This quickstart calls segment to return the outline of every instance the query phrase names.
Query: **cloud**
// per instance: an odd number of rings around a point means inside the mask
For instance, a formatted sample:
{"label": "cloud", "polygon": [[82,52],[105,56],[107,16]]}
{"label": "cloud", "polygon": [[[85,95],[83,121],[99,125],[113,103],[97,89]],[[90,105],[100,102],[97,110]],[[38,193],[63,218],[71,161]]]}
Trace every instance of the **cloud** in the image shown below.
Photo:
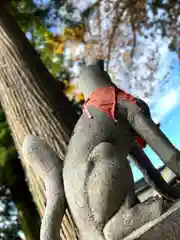
{"label": "cloud", "polygon": [[154,102],[153,106],[152,107],[152,113],[153,119],[157,122],[161,121],[165,116],[169,114],[172,110],[180,104],[180,86],[178,89],[172,88],[164,95]]}

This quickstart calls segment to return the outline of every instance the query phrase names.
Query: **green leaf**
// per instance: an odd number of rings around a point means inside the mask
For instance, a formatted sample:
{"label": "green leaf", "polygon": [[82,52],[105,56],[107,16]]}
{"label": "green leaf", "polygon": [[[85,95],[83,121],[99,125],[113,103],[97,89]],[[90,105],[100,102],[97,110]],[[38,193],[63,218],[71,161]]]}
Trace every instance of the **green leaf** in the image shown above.
{"label": "green leaf", "polygon": [[0,122],[5,121],[5,115],[1,107],[0,112]]}
{"label": "green leaf", "polygon": [[52,66],[51,70],[51,74],[55,77],[60,71],[60,67],[59,63],[53,63]]}
{"label": "green leaf", "polygon": [[8,123],[7,122],[3,122],[1,123],[0,121],[0,131],[5,128],[9,128]]}
{"label": "green leaf", "polygon": [[16,159],[17,159],[18,155],[17,151],[15,147],[16,146],[11,146],[13,147],[9,147],[8,150],[8,160],[10,161]]}
{"label": "green leaf", "polygon": [[5,129],[1,129],[0,132],[0,143],[5,146],[6,146],[10,143],[12,138],[11,139],[10,129],[8,128],[3,128]]}
{"label": "green leaf", "polygon": [[0,167],[4,167],[6,164],[8,160],[8,152],[7,148],[6,148],[2,146],[0,146]]}

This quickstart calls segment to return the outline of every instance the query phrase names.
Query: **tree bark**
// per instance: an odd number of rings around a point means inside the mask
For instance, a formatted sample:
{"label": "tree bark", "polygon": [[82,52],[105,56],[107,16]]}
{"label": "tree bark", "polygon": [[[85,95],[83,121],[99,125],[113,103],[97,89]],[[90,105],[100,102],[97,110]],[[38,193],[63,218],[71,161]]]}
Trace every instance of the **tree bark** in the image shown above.
{"label": "tree bark", "polygon": [[[28,134],[33,134],[41,137],[55,150],[59,157],[63,160],[65,155],[66,149],[72,130],[77,119],[77,115],[72,106],[68,100],[58,87],[59,86],[42,63],[39,57],[30,44],[23,33],[18,26],[15,20],[5,8],[1,7],[0,10],[0,91],[0,100],[10,126],[15,144],[21,157],[22,164],[26,172],[32,194],[42,217],[45,203],[44,191],[44,187],[41,179],[30,169],[25,166],[21,150],[23,139]],[[62,223],[60,232],[62,239],[78,239],[78,233],[68,210],[67,210]]]}

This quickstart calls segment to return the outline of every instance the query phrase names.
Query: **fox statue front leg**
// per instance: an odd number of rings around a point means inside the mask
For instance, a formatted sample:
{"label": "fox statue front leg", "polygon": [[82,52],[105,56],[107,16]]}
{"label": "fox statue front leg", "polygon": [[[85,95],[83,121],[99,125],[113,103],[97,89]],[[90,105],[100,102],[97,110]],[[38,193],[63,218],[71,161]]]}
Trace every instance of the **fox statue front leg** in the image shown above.
{"label": "fox statue front leg", "polygon": [[122,109],[124,109],[125,115],[126,118],[136,133],[140,135],[160,158],[164,163],[167,167],[168,167],[178,176],[180,176],[180,152],[169,140],[166,136],[152,120],[152,119],[146,117],[138,106],[129,101],[128,100],[119,98],[117,101],[117,113],[118,111],[120,115],[122,111]]}

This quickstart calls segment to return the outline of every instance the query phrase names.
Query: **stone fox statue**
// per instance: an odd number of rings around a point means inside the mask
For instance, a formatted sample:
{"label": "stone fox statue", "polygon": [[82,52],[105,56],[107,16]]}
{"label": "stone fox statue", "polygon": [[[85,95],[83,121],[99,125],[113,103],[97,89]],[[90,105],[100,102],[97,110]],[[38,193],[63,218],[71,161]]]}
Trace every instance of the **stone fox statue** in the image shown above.
{"label": "stone fox statue", "polygon": [[160,198],[152,199],[146,202],[137,204],[137,199],[135,195],[133,179],[129,163],[126,159],[137,139],[138,133],[145,140],[162,159],[175,173],[180,174],[179,153],[152,121],[143,115],[140,108],[136,105],[136,101],[134,97],[125,93],[114,85],[108,75],[96,64],[83,67],[79,79],[79,88],[83,93],[86,100],[83,113],[76,125],[70,140],[64,164],[63,173],[64,186],[66,198],[71,211],[80,233],[81,240],[89,240],[120,239],[139,227],[146,222],[159,216],[162,212],[162,203]]}

